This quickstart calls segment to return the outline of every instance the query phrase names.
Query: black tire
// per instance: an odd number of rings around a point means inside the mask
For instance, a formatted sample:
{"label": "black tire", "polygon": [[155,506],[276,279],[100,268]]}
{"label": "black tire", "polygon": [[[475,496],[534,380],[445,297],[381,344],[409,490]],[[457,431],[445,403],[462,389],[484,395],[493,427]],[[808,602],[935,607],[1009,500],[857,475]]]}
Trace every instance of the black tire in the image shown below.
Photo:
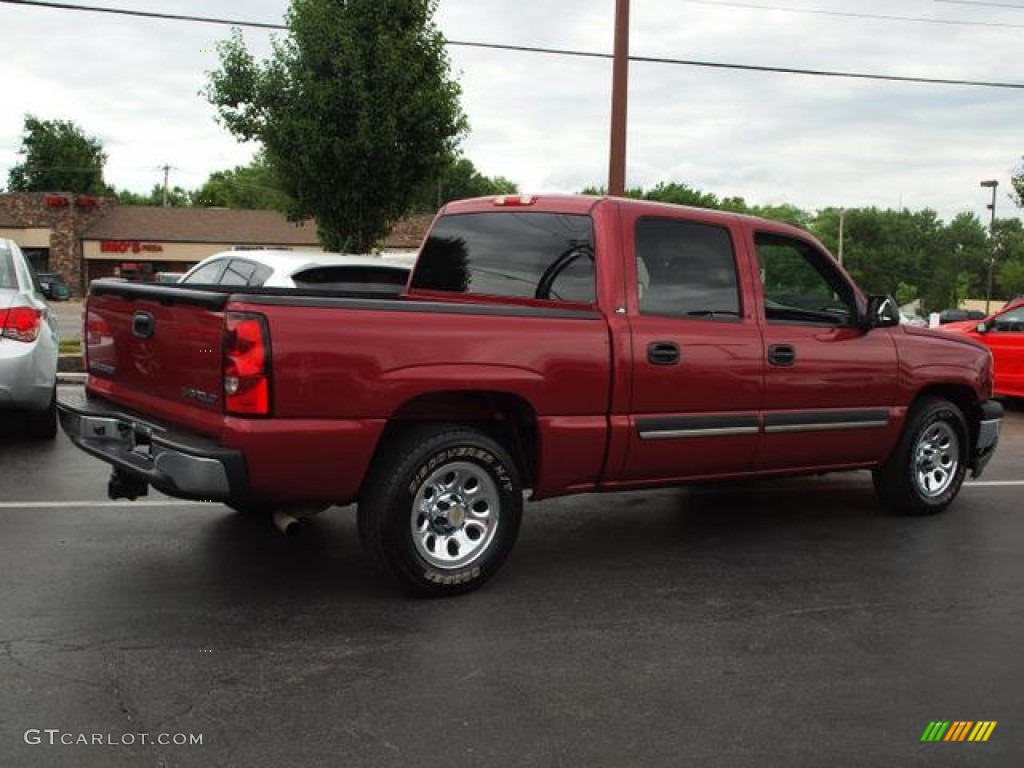
{"label": "black tire", "polygon": [[502,445],[477,430],[448,425],[417,428],[382,449],[369,474],[358,507],[358,528],[364,549],[377,568],[395,580],[404,591],[419,597],[438,597],[465,593],[482,585],[498,571],[514,546],[519,530],[523,505],[521,481],[516,467]]}
{"label": "black tire", "polygon": [[39,440],[52,440],[57,436],[58,418],[56,400],[56,387],[54,387],[50,402],[45,410],[37,412],[30,412],[26,413],[25,428],[28,438]]}
{"label": "black tire", "polygon": [[895,514],[913,516],[933,515],[943,511],[958,495],[966,474],[969,436],[965,419],[960,409],[949,401],[934,397],[922,397],[911,407],[903,433],[893,453],[884,464],[873,472],[874,486],[888,512]]}

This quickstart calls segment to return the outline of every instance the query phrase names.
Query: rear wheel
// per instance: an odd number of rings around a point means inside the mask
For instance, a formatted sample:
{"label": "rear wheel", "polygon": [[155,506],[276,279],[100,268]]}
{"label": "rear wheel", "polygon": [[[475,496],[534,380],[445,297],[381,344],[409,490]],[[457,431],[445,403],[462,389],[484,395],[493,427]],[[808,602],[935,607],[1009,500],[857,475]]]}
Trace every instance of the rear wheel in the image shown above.
{"label": "rear wheel", "polygon": [[415,430],[388,448],[377,458],[358,506],[358,525],[363,546],[375,564],[407,591],[418,596],[444,596],[467,592],[481,585],[498,571],[517,539],[522,509],[522,487],[518,472],[503,446],[477,430],[448,426],[433,426]]}
{"label": "rear wheel", "polygon": [[935,514],[945,509],[957,496],[964,480],[967,468],[968,430],[962,412],[952,403],[941,398],[927,397],[919,400],[910,411],[904,431],[894,452],[886,462],[873,473],[875,488],[886,507],[891,513],[916,516]]}
{"label": "rear wheel", "polygon": [[26,413],[26,433],[31,439],[50,440],[56,438],[58,422],[56,400],[56,387],[54,387],[48,407],[44,411]]}

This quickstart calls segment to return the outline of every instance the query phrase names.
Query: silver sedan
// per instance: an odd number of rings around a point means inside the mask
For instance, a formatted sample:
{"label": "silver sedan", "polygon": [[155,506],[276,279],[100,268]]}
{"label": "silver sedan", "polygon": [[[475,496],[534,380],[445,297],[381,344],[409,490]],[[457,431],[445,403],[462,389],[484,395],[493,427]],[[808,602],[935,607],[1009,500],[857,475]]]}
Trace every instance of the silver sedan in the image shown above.
{"label": "silver sedan", "polygon": [[57,374],[58,340],[56,319],[43,297],[38,279],[17,245],[9,239],[0,238],[0,420],[12,411],[25,412],[28,435],[40,439],[52,439],[56,434],[56,416],[55,399]]}

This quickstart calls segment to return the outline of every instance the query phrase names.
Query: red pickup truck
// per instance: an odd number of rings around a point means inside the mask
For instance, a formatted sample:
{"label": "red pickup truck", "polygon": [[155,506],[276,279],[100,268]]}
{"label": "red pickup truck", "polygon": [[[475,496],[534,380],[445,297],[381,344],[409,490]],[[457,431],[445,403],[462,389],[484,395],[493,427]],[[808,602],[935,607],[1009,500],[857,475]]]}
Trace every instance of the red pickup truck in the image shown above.
{"label": "red pickup truck", "polygon": [[806,233],[784,224],[726,213],[612,198],[514,196],[449,203],[435,219],[404,292],[398,297],[341,296],[307,290],[160,286],[97,280],[88,297],[84,336],[88,381],[83,395],[59,400],[62,428],[80,448],[112,465],[110,496],[134,498],[151,486],[175,497],[223,502],[242,511],[291,511],[357,503],[360,539],[374,562],[412,593],[438,596],[471,590],[496,573],[518,537],[525,488],[533,500],[575,493],[656,487],[700,481],[870,469],[884,505],[895,512],[918,515],[939,512],[954,500],[968,471],[979,475],[997,445],[1003,407],[992,399],[992,359],[987,349],[967,339],[902,325],[891,298],[864,296],[823,247]]}

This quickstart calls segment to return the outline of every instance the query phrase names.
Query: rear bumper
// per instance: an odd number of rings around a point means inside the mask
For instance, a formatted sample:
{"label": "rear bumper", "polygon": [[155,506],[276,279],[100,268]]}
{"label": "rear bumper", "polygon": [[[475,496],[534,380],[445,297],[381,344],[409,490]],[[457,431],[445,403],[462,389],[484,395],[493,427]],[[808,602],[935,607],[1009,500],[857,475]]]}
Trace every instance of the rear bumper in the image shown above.
{"label": "rear bumper", "polygon": [[992,399],[978,404],[976,408],[977,427],[975,443],[973,447],[970,459],[970,467],[974,478],[979,477],[994,454],[998,443],[1004,409],[1001,403]]}
{"label": "rear bumper", "polygon": [[50,405],[57,376],[57,351],[55,345],[47,345],[40,339],[30,343],[26,343],[0,338],[0,408],[17,408],[35,411],[45,410]]}
{"label": "rear bumper", "polygon": [[133,478],[145,482],[169,496],[208,501],[225,501],[243,496],[246,485],[245,465],[240,451],[222,447],[210,438],[174,430],[102,400],[77,391],[72,393],[60,392],[57,405],[62,429],[76,446]]}

